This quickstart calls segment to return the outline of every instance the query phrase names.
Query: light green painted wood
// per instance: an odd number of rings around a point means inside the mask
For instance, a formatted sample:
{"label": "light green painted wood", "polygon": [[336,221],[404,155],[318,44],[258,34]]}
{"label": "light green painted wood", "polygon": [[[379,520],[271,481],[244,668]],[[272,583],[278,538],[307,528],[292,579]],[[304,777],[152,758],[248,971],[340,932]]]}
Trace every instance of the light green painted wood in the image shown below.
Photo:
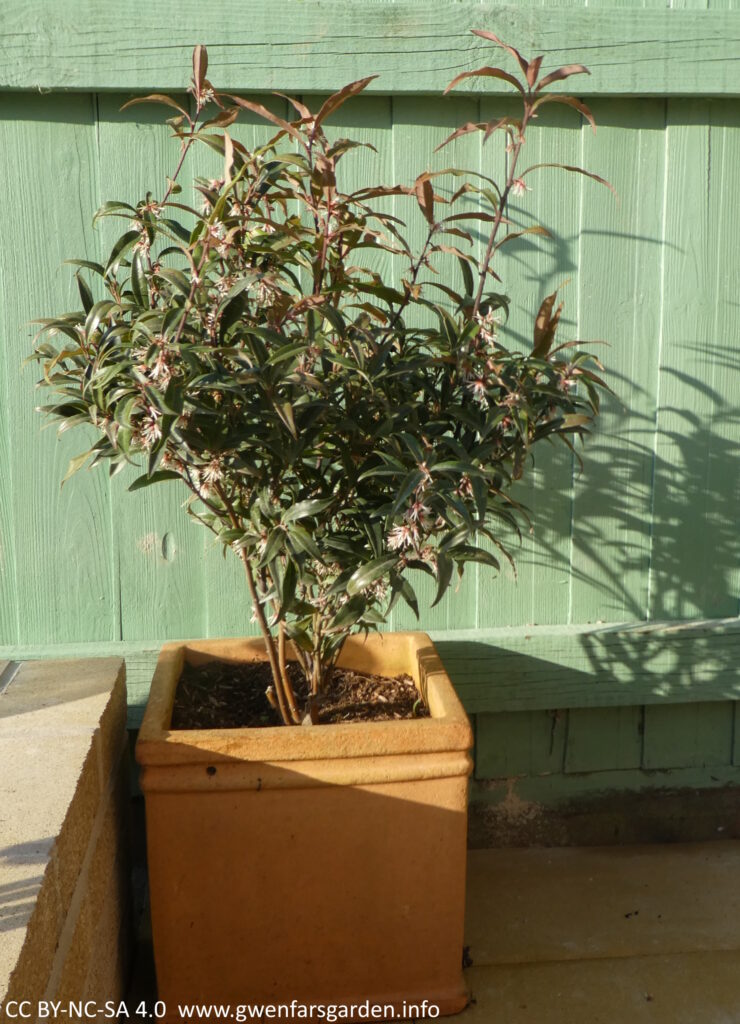
{"label": "light green painted wood", "polygon": [[641,767],[642,755],[642,727],[643,709],[639,707],[571,709],[568,714],[567,744],[565,753],[564,770],[568,773],[637,768]]}
{"label": "light green painted wood", "polygon": [[[410,184],[424,169],[439,171],[451,166],[461,166],[476,172],[481,168],[480,142],[476,134],[456,140],[439,152],[433,152],[456,127],[469,121],[478,122],[480,110],[478,99],[452,97],[449,103],[420,102],[411,98],[394,97],[392,108],[394,155],[393,176],[396,181]],[[434,608],[430,607],[436,593],[436,582],[429,576],[418,571],[410,575],[424,618],[425,628],[434,629],[458,628],[477,621],[477,574],[475,565],[466,568],[462,581],[455,578],[445,598]],[[395,212],[406,224],[405,232],[413,250],[420,251],[427,237],[428,226],[415,202],[396,198]],[[461,271],[453,255],[434,260],[439,276],[422,272],[418,279],[423,282],[439,280],[443,285],[447,276],[459,289],[462,284]],[[391,623],[393,629],[416,629],[420,626],[411,609],[399,602]],[[459,187],[459,180],[448,176],[434,179],[435,192],[444,197]],[[428,292],[433,301],[444,302],[444,294],[433,288]],[[420,325],[421,320],[411,313],[408,324]],[[398,272],[405,273],[407,267],[397,262]],[[446,210],[438,205],[437,216],[443,216]],[[449,236],[442,241],[454,244],[456,239]]]}
{"label": "light green painted wood", "polygon": [[504,714],[479,714],[476,718],[476,741],[475,778],[488,779],[562,772],[568,717],[572,712],[564,711],[535,711]]}
{"label": "light green painted wood", "polygon": [[583,203],[583,220],[579,256],[578,337],[607,340],[608,344],[595,347],[615,394],[605,398],[598,430],[583,449],[584,467],[574,478],[573,539],[570,577],[569,621],[638,619],[646,617],[652,493],[652,440],[656,410],[660,324],[660,265],[663,213],[665,104],[657,100],[643,100],[637,113],[634,103],[617,100],[597,100],[591,105],[599,126],[597,136],[588,138],[588,157],[583,163],[606,173],[619,193],[618,201],[605,189],[591,188]]}
{"label": "light green painted wood", "polygon": [[734,619],[721,630],[696,628],[667,628],[652,630],[610,628],[573,630],[556,628],[507,631],[464,631],[443,634],[431,632],[439,653],[469,711],[513,711],[558,708],[616,707],[643,704],[692,704],[703,701],[726,701],[740,698],[740,632]]}
{"label": "light green painted wood", "polygon": [[[281,6],[279,42],[269,43],[275,15],[264,6],[215,0],[206,22],[195,0],[145,9],[139,0],[123,15],[92,0],[69,6],[8,1],[0,44],[0,87],[26,91],[0,97],[0,164],[10,198],[0,213],[0,587],[0,659],[126,652],[133,724],[145,701],[160,638],[254,633],[242,572],[178,507],[184,497],[173,484],[129,496],[125,479],[83,472],[59,490],[69,456],[83,449],[83,438],[40,432],[33,368],[19,369],[30,348],[29,319],[79,304],[71,271],[59,265],[66,256],[96,255],[110,228],[90,229],[91,212],[106,198],[137,198],[170,168],[159,110],[137,107],[122,116],[117,108],[130,90],[183,88],[193,41],[206,41],[216,82],[235,88],[320,93],[361,75],[381,71],[371,94],[344,108],[331,130],[373,142],[380,151],[347,157],[348,183],[383,177],[407,183],[431,161],[480,166],[477,136],[434,158],[430,152],[454,124],[512,109],[499,85],[445,102],[438,94],[455,72],[489,59],[492,52],[467,33],[471,25],[490,27],[529,53],[546,52],[546,65],[581,59],[592,68],[592,78],[570,82],[589,99],[600,126],[596,139],[571,110],[553,108],[531,132],[523,160],[558,159],[590,167],[612,179],[621,201],[588,180],[543,170],[514,212],[523,224],[538,215],[557,237],[513,248],[500,268],[514,305],[508,340],[528,345],[534,312],[543,294],[569,277],[561,338],[606,338],[603,356],[616,397],[608,400],[579,477],[568,454],[538,453],[537,469],[517,490],[533,511],[535,530],[518,551],[519,578],[470,566],[460,588],[429,612],[430,584],[420,585],[421,621],[399,610],[391,626],[430,629],[468,710],[477,714],[477,771],[482,779],[524,775],[522,800],[539,784],[565,796],[608,788],[736,783],[740,757],[740,687],[740,622],[637,629],[597,624],[737,615],[740,610],[740,459],[740,367],[736,294],[740,271],[740,103],[739,67],[740,5],[734,0],[665,6],[660,1],[524,3],[496,8],[473,2],[421,4],[292,2]],[[482,152],[483,166],[502,176],[506,159],[493,139]],[[250,146],[272,130],[247,119],[234,133]],[[84,91],[81,95],[39,96],[35,87]],[[137,12],[146,10],[148,44],[140,45]],[[100,45],[112,25],[116,47]]]}
{"label": "light green painted wood", "polygon": [[5,96],[0,99],[0,175],[15,200],[3,202],[0,212],[0,264],[3,287],[0,321],[6,395],[5,421],[10,429],[4,471],[9,473],[8,491],[12,508],[16,571],[11,592],[3,591],[3,603],[14,602],[19,624],[18,639],[28,643],[44,643],[52,637],[73,641],[113,639],[117,614],[112,558],[108,480],[104,474],[81,472],[60,490],[70,457],[90,446],[84,433],[57,439],[53,429],[40,434],[41,418],[33,411],[37,403],[50,400],[35,390],[36,366],[21,366],[31,350],[32,318],[77,308],[80,302],[73,276],[59,266],[64,258],[93,250],[90,214],[97,205],[97,143],[94,111],[90,96]]}
{"label": "light green painted wood", "polygon": [[[575,60],[586,62],[595,72],[588,91],[631,95],[658,94],[685,95],[740,94],[740,69],[736,59],[740,38],[740,19],[734,10],[675,10],[557,6],[557,17],[547,8],[435,0],[433,7],[417,3],[358,3],[354,0],[282,0],[278,16],[270,5],[240,0],[211,0],[206,18],[201,0],[164,0],[156,5],[134,0],[123,9],[92,0],[60,5],[57,0],[6,0],[0,52],[0,87],[19,89],[56,88],[99,90],[178,88],[194,42],[205,42],[223,70],[220,79],[225,87],[253,90],[327,91],[379,70],[384,78],[375,90],[412,93],[439,91],[454,73],[488,61],[482,41],[470,35],[470,28],[487,28],[519,46],[525,54],[546,52],[549,66]],[[485,91],[508,91],[498,83],[486,82]]]}
{"label": "light green painted wood", "polygon": [[[618,629],[600,632],[586,628],[552,627],[526,630],[432,631],[431,635],[467,711],[479,714],[494,713],[479,735],[480,752],[489,747],[487,730],[500,737],[500,724],[521,712],[527,714],[574,708],[633,708],[639,705],[686,706],[695,717],[703,716],[708,705],[740,700],[740,629],[735,622],[686,628],[666,625],[650,630]],[[136,641],[112,642],[0,646],[0,659],[15,660],[46,658],[121,656],[127,659],[129,694],[132,704],[144,704],[158,650],[157,643]],[[630,743],[612,738],[618,749],[627,749]],[[530,719],[521,716],[519,723],[538,722],[536,714]],[[225,636],[224,632],[213,628],[208,636]],[[600,722],[601,735],[606,735],[605,719]],[[540,753],[522,756],[539,758]],[[131,669],[130,658],[138,668]]]}
{"label": "light green painted wood", "polygon": [[[515,538],[510,548],[517,566],[515,583],[510,568],[506,565],[500,579],[490,572],[481,570],[478,625],[488,629],[504,621],[511,624],[566,622],[568,614],[568,568],[570,557],[572,478],[572,456],[565,447],[542,444],[512,494],[530,511],[531,533],[524,524],[521,545]],[[511,202],[510,215],[516,230],[539,225],[552,233],[551,240],[532,234],[505,246],[496,269],[503,279],[502,290],[512,298],[510,316],[501,329],[501,341],[513,349],[528,352],[533,344],[533,323],[542,300],[557,288],[565,305],[559,342],[577,338],[577,256],[583,182],[581,176],[546,167],[525,177],[531,191]],[[542,116],[542,124],[531,127],[518,169],[524,172],[528,166],[550,162],[579,166],[583,161],[583,142],[579,120],[569,109],[553,107]],[[503,136],[494,137],[484,151],[484,172],[492,168],[500,180],[505,180],[501,155]],[[484,119],[518,113],[514,107],[489,99],[481,105]],[[494,141],[499,152],[489,152]],[[586,189],[597,187],[587,181]]]}
{"label": "light green painted wood", "polygon": [[736,202],[728,202],[740,185],[740,110],[736,104],[700,101],[670,101],[666,131],[665,242],[663,249],[663,321],[659,349],[660,368],[659,409],[656,428],[652,519],[654,523],[650,576],[650,614],[653,618],[737,615],[740,578],[740,542],[735,513],[740,495],[740,468],[737,457],[740,418],[737,313],[737,274],[734,270],[740,216]]}
{"label": "light green painted wood", "polygon": [[471,802],[498,804],[508,800],[520,814],[535,813],[537,804],[547,805],[579,801],[583,803],[590,798],[606,797],[616,792],[678,791],[692,789],[718,789],[728,786],[737,787],[740,783],[740,768],[733,766],[714,766],[705,768],[695,767],[648,771],[637,769],[629,769],[577,774],[560,774],[533,776],[519,779],[483,780],[475,782],[471,790]]}
{"label": "light green painted wood", "polygon": [[645,708],[643,769],[685,768],[721,765],[729,765],[732,761],[732,743],[734,706],[728,702],[692,706],[688,704]]}
{"label": "light green painted wood", "polygon": [[[112,533],[115,540],[115,569],[120,597],[119,639],[164,639],[175,633],[192,636],[202,635],[206,627],[204,558],[205,532],[185,516],[181,507],[189,494],[180,481],[130,494],[127,488],[146,468],[127,467],[117,478],[111,514]],[[112,93],[98,98],[99,183],[101,196],[136,204],[150,192],[157,198],[166,190],[166,176],[173,173],[178,157],[178,145],[172,142],[170,129],[164,124],[159,106],[119,110],[127,97]],[[109,218],[99,221],[96,258],[103,259],[114,242],[129,226],[125,219]]]}

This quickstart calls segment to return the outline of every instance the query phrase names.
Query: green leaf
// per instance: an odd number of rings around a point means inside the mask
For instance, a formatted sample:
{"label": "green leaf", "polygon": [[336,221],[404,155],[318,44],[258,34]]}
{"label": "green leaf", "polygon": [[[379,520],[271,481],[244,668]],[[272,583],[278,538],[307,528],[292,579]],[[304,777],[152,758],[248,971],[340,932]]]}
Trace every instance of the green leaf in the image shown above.
{"label": "green leaf", "polygon": [[136,491],[153,484],[170,480],[182,479],[180,475],[176,472],[168,470],[160,470],[151,475],[145,474],[141,475],[129,485],[128,490],[132,492]]}
{"label": "green leaf", "polygon": [[397,556],[393,555],[375,559],[362,566],[353,573],[347,585],[347,591],[351,596],[360,592],[367,586],[387,573],[398,561]]}
{"label": "green leaf", "polygon": [[321,512],[330,506],[335,499],[332,497],[321,499],[307,499],[296,503],[286,510],[281,517],[284,524],[286,524],[314,515]]}
{"label": "green leaf", "polygon": [[454,564],[451,558],[443,552],[437,552],[437,591],[431,607],[436,606],[442,598],[450,583]]}
{"label": "green leaf", "polygon": [[68,468],[62,481],[61,484],[62,485],[79,470],[93,453],[94,449],[92,448],[85,452],[72,458],[68,464]]}
{"label": "green leaf", "polygon": [[94,304],[94,301],[92,293],[89,287],[79,273],[76,273],[75,276],[78,284],[78,288],[85,313],[85,315],[89,313]]}

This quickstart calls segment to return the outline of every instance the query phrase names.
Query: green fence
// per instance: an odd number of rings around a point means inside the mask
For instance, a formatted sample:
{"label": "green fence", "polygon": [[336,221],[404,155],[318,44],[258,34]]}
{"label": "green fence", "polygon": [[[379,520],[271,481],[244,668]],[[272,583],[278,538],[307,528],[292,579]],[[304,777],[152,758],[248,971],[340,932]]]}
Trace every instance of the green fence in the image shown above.
{"label": "green fence", "polygon": [[[345,161],[350,183],[382,178],[409,181],[426,166],[455,164],[501,172],[503,157],[493,144],[461,139],[444,154],[431,155],[453,126],[512,110],[504,83],[489,79],[442,102],[438,94],[455,73],[499,58],[468,30],[485,26],[529,54],[545,53],[545,66],[581,60],[593,73],[573,86],[590,105],[600,126],[596,136],[563,106],[529,134],[528,158],[587,166],[612,180],[620,201],[588,179],[545,169],[515,210],[521,223],[543,222],[554,239],[514,243],[502,271],[513,309],[506,333],[512,342],[528,345],[535,308],[556,285],[566,303],[563,335],[608,341],[601,354],[613,389],[580,473],[567,452],[544,450],[517,495],[532,511],[535,531],[517,547],[518,578],[479,567],[418,623],[406,612],[394,614],[393,628],[424,628],[433,634],[477,723],[479,791],[483,801],[497,805],[511,798],[511,787],[492,780],[526,777],[530,804],[618,787],[722,787],[740,781],[740,755],[735,737],[740,560],[740,297],[740,4],[633,5],[413,3],[288,0],[275,6],[230,0],[111,6],[100,1],[24,4],[7,0],[0,29],[0,162],[4,191],[0,222],[0,659],[122,651],[127,655],[133,705],[143,698],[155,643],[165,638],[244,634],[250,611],[235,559],[223,562],[209,535],[184,517],[176,484],[127,494],[131,474],[80,473],[60,490],[68,458],[82,450],[82,438],[40,431],[34,368],[21,366],[31,347],[31,319],[78,305],[68,256],[97,258],[109,237],[107,226],[92,230],[91,214],[105,198],[135,200],[160,189],[176,155],[157,107],[119,108],[134,93],[185,88],[193,43],[206,42],[216,84],[248,93],[324,94],[357,77],[380,73],[366,95],[344,108],[334,127],[373,143],[379,151]],[[247,144],[266,136],[264,127],[245,122],[240,135]]]}

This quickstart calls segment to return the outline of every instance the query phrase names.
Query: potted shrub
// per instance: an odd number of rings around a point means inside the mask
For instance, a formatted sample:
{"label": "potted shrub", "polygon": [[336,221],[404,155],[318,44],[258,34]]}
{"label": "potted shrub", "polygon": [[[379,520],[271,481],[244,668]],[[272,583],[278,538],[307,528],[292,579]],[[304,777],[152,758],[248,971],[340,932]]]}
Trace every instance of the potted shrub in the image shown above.
{"label": "potted shrub", "polygon": [[[131,101],[166,103],[181,157],[161,199],[106,203],[97,214],[131,221],[104,263],[72,260],[91,273],[106,294],[99,299],[78,270],[81,310],[43,321],[34,353],[58,399],[45,409],[68,425],[92,424],[98,440],[69,467],[108,462],[112,472],[143,458],[144,468],[131,490],[173,480],[190,493],[188,511],[241,560],[260,639],[171,643],[162,649],[137,750],[146,798],[155,953],[160,995],[166,1001],[341,1003],[345,1018],[362,1018],[364,999],[398,1012],[424,1000],[448,1014],[466,1005],[461,968],[470,726],[428,636],[377,632],[398,599],[418,610],[409,570],[434,577],[437,601],[471,560],[496,569],[525,512],[509,492],[536,441],[581,438],[598,410],[598,362],[572,344],[554,345],[560,312],[554,293],[543,300],[525,353],[504,335],[508,305],[491,263],[502,245],[516,236],[506,215],[508,198],[526,188],[519,160],[529,123],[549,102],[566,103],[594,122],[583,103],[545,87],[587,69],[572,64],[540,77],[541,56],[529,62],[490,33],[478,32],[516,58],[521,75],[489,66],[456,77],[493,76],[510,82],[522,97],[522,115],[459,127],[443,144],[469,132],[506,136],[509,154],[506,183],[455,169],[421,173],[414,182],[342,191],[341,164],[360,143],[326,136],[325,121],[372,80],[352,82],[314,111],[295,99],[290,122],[251,100],[218,92],[207,79],[207,51],[195,48],[190,106],[160,94]],[[195,179],[203,207],[188,206],[177,179],[194,144],[210,145],[223,161],[219,179]],[[229,131],[244,107],[276,127],[272,141],[249,152]],[[417,251],[406,241],[401,203],[420,208],[427,236]],[[210,713],[224,691],[251,707],[225,729]],[[365,687],[372,689],[371,712],[382,717],[362,724],[349,721]],[[437,258],[454,256],[458,278],[429,279]],[[390,280],[371,267],[378,250],[396,267]],[[194,703],[204,676],[218,695],[198,709]],[[382,209],[386,197],[399,197],[395,216]],[[405,719],[393,702],[406,700]]]}

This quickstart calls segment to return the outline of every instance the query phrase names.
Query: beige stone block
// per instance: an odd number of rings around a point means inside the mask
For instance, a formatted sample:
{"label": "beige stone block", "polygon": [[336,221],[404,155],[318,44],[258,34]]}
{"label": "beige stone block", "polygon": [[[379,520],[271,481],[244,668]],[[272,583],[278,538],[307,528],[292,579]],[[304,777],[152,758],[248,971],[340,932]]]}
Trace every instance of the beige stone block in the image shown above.
{"label": "beige stone block", "polygon": [[53,865],[32,856],[17,856],[12,862],[5,858],[2,862],[2,881],[0,885],[0,978],[7,977],[7,993],[0,992],[0,1002],[4,994],[7,999],[37,999],[43,996],[51,969],[64,920],[64,912],[58,897],[58,888]]}
{"label": "beige stone block", "polygon": [[[0,1005],[7,998],[40,998],[51,980],[64,976],[67,990],[81,992],[90,967],[86,957],[92,949],[101,909],[85,899],[77,920],[66,920],[79,884],[83,895],[93,865],[101,888],[115,884],[120,894],[123,879],[121,853],[126,847],[122,814],[125,807],[125,773],[121,756],[125,743],[125,704],[124,667],[120,658],[58,662],[24,663],[0,699],[0,992]],[[95,839],[99,850],[80,879],[97,816],[108,813],[107,825]],[[112,771],[116,776],[115,800],[107,792]]]}
{"label": "beige stone block", "polygon": [[78,778],[75,794],[69,804],[66,816],[57,838],[53,853],[60,882],[60,895],[63,905],[69,906],[78,878],[91,835],[94,822],[102,803],[99,778],[100,768],[98,747],[94,742],[89,749]]}
{"label": "beige stone block", "polygon": [[79,879],[76,901],[81,901],[71,944],[65,953],[56,999],[83,999],[91,983],[90,976],[97,975],[96,987],[110,985],[116,990],[101,996],[105,999],[115,998],[123,983],[122,978],[115,975],[117,965],[125,962],[123,951],[118,948],[119,937],[127,932],[129,908],[128,875],[128,839],[126,826],[127,800],[126,775],[119,764],[113,787],[105,803],[100,806],[99,819],[95,824],[95,845]]}

